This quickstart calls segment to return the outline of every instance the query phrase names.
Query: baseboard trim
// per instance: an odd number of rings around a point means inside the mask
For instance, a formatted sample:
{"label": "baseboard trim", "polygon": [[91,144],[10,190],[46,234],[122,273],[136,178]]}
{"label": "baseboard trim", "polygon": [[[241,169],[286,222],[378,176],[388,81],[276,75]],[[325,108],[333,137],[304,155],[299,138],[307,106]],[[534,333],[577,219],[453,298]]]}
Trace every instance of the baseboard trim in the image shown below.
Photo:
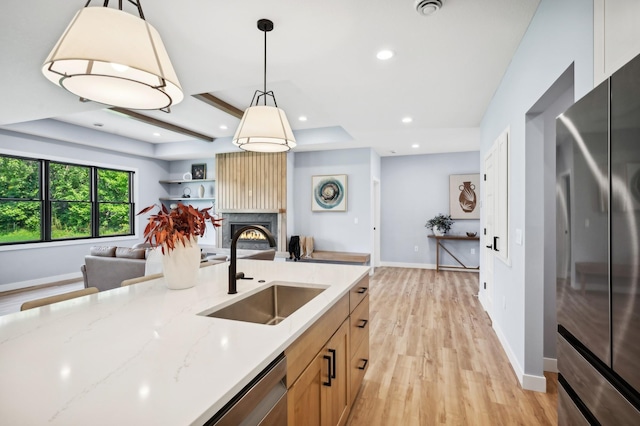
{"label": "baseboard trim", "polygon": [[41,278],[19,282],[0,285],[0,294],[16,290],[21,290],[29,288],[53,285],[59,285],[66,284],[65,281],[69,282],[82,280],[82,275],[77,273],[69,273],[71,274],[66,274]]}
{"label": "baseboard trim", "polygon": [[412,263],[396,262],[391,262],[381,261],[379,266],[386,267],[393,267],[406,268],[425,269],[429,269],[436,270],[435,264]]}
{"label": "baseboard trim", "polygon": [[518,381],[523,389],[528,390],[546,393],[546,378],[544,375],[540,376],[525,374],[516,357],[512,349],[508,343],[502,331],[495,321],[493,323],[493,328],[507,356]]}
{"label": "baseboard trim", "polygon": [[544,358],[543,361],[543,370],[546,372],[558,373],[557,359],[553,358]]}
{"label": "baseboard trim", "polygon": [[[436,264],[414,263],[392,262],[382,261],[378,267],[382,266],[385,267],[411,268],[414,269],[425,269],[436,270]],[[471,269],[469,270],[455,270],[455,272],[464,272],[479,273],[479,270],[475,269]],[[457,267],[454,265],[449,265],[447,266],[441,265],[440,268],[443,271],[447,271],[449,267]]]}

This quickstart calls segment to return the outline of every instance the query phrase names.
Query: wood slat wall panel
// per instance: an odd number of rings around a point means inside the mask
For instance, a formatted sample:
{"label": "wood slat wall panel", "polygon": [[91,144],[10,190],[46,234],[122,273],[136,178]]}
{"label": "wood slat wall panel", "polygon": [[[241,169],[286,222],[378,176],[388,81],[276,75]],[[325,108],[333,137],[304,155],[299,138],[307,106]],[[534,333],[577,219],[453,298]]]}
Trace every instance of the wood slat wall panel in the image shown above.
{"label": "wood slat wall panel", "polygon": [[263,153],[243,152],[241,153],[225,153],[216,155],[216,178],[218,210],[223,212],[227,210],[264,211],[276,211],[284,213],[286,209],[286,153]]}

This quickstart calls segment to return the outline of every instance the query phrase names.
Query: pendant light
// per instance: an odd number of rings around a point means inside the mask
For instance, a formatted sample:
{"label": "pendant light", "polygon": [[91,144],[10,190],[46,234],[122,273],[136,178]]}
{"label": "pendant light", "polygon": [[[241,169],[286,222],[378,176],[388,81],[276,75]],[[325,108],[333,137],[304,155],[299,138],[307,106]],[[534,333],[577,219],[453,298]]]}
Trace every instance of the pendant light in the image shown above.
{"label": "pendant light", "polygon": [[[266,85],[267,33],[273,30],[273,22],[267,19],[261,19],[256,23],[259,30],[264,32],[264,90],[255,92],[249,108],[246,109],[233,139],[233,144],[246,151],[263,152],[284,152],[288,151],[296,146],[295,139],[285,113],[282,109],[278,108],[273,91],[267,92]],[[267,97],[273,98],[274,106],[267,106]],[[264,105],[259,105],[261,97]]]}
{"label": "pendant light", "polygon": [[118,0],[118,9],[108,7],[109,0],[104,0],[103,6],[88,7],[92,0],[88,0],[85,6],[78,11],[43,64],[42,71],[46,78],[55,84],[78,96],[84,101],[89,100],[109,105],[131,109],[159,109],[168,111],[169,107],[183,100],[183,92],[159,34],[145,19],[139,0],[126,0],[137,7],[139,17],[122,11],[122,0]]}

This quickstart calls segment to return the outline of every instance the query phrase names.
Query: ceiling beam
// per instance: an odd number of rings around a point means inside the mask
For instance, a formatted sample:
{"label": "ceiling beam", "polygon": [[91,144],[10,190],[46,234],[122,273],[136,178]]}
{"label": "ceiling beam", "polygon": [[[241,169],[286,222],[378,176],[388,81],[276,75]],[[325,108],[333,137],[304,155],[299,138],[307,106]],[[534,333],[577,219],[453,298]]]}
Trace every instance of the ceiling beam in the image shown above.
{"label": "ceiling beam", "polygon": [[209,93],[193,94],[193,97],[206,103],[218,109],[239,119],[241,119],[243,115],[243,111],[228,103],[214,96]]}
{"label": "ceiling beam", "polygon": [[216,138],[194,131],[190,130],[180,126],[147,116],[125,108],[117,107],[111,107],[110,110],[147,124],[185,135],[208,142],[213,142]]}

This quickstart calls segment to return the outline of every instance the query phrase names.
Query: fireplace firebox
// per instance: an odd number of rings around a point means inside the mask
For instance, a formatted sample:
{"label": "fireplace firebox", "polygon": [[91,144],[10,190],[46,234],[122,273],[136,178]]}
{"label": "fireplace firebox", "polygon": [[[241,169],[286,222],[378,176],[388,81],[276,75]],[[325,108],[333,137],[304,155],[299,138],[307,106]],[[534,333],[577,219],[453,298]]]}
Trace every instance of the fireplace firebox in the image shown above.
{"label": "fireplace firebox", "polygon": [[[226,248],[230,247],[232,238],[236,231],[241,228],[248,225],[260,225],[268,229],[278,242],[278,217],[277,213],[266,213],[261,212],[257,213],[237,212],[232,213],[222,213],[222,235],[221,247]],[[237,248],[242,249],[264,250],[269,248],[268,240],[260,233],[256,231],[251,231],[241,236],[238,241]]]}
{"label": "fireplace firebox", "polygon": [[[268,244],[266,237],[260,232],[254,229],[250,229],[245,231],[239,236],[238,241],[241,242],[257,242],[255,243],[263,242],[266,244]],[[238,230],[245,226],[250,225],[257,225],[265,227],[267,230],[271,231],[270,223],[264,222],[260,223],[246,222],[248,223],[236,222],[231,224],[231,236],[235,235]]]}

